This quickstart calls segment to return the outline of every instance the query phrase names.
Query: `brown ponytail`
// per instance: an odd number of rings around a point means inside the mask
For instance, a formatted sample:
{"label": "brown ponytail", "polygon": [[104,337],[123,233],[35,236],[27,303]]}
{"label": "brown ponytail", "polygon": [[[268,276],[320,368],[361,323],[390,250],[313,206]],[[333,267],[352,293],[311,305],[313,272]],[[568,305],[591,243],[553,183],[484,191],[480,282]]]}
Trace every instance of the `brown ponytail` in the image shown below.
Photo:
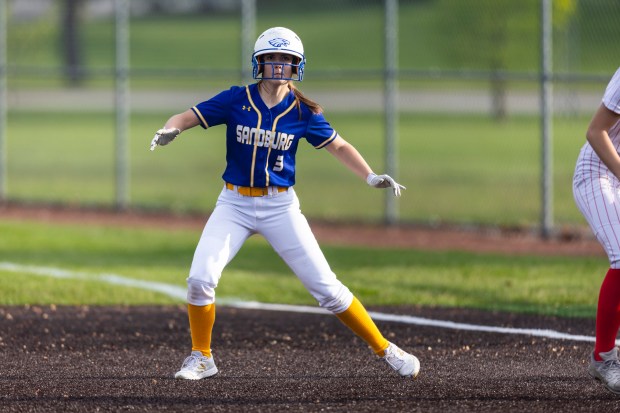
{"label": "brown ponytail", "polygon": [[314,114],[319,114],[323,112],[322,107],[317,103],[305,96],[300,90],[296,88],[293,81],[289,81],[288,85],[290,90],[294,93],[296,99],[297,105],[296,105],[300,115],[301,115],[300,102],[303,102],[310,110]]}

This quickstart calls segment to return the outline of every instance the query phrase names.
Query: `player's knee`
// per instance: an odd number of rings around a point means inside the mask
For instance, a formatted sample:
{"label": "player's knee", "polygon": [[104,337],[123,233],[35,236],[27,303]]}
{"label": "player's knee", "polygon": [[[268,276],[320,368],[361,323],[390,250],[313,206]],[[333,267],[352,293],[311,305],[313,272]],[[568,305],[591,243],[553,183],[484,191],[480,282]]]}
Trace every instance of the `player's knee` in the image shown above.
{"label": "player's knee", "polygon": [[188,303],[193,305],[202,306],[212,304],[215,300],[215,291],[216,285],[200,280],[194,279],[190,277],[187,280],[188,289],[187,290],[187,299]]}
{"label": "player's knee", "polygon": [[319,300],[319,305],[329,311],[335,314],[341,313],[348,309],[351,304],[353,300],[353,294],[343,285],[341,289],[336,294],[325,297]]}

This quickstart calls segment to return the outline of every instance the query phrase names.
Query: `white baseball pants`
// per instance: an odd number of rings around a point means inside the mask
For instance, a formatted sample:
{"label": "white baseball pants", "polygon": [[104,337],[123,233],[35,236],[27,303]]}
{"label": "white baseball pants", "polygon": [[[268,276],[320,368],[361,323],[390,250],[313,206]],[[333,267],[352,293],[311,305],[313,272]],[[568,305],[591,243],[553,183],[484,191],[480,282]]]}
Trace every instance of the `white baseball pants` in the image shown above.
{"label": "white baseball pants", "polygon": [[607,169],[602,167],[600,171],[590,171],[586,169],[583,173],[579,167],[573,178],[573,194],[577,205],[587,221],[598,240],[603,247],[609,259],[610,267],[616,269],[620,268],[620,181]]}
{"label": "white baseball pants", "polygon": [[271,245],[301,281],[320,306],[334,313],[343,312],[352,304],[353,296],[349,289],[339,281],[327,262],[304,216],[301,212],[298,198],[292,186],[285,192],[274,191],[269,195],[258,197],[243,196],[224,187],[219,197],[214,210],[208,220],[196,249],[187,282],[188,286],[187,300],[191,305],[203,306],[215,302],[215,291],[224,268],[232,260],[248,237],[254,234],[261,234]]}

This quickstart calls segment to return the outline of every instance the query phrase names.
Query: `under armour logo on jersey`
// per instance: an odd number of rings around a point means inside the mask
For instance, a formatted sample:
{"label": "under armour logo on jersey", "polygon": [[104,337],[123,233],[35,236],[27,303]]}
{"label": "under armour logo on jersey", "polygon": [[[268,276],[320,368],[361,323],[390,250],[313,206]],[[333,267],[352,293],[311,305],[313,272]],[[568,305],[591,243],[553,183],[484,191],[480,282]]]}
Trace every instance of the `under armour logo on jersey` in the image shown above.
{"label": "under armour logo on jersey", "polygon": [[251,107],[249,106],[243,105],[242,108],[242,110],[247,110],[248,112],[251,111]]}
{"label": "under armour logo on jersey", "polygon": [[277,38],[270,40],[268,43],[275,47],[282,47],[287,46],[291,43],[286,39],[282,38]]}

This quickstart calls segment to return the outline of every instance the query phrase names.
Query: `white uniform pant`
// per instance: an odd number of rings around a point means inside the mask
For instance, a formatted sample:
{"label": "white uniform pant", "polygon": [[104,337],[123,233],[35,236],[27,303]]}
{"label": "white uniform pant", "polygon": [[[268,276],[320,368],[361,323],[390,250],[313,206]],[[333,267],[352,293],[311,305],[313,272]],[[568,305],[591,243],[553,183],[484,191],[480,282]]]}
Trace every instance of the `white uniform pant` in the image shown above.
{"label": "white uniform pant", "polygon": [[203,306],[215,302],[215,291],[224,268],[232,260],[248,237],[254,234],[261,234],[270,244],[301,281],[305,287],[322,307],[334,313],[343,312],[352,304],[353,296],[349,289],[339,281],[327,262],[312,232],[306,219],[300,210],[299,201],[292,187],[285,192],[279,192],[260,197],[243,196],[224,187],[219,197],[214,210],[208,220],[196,249],[187,282],[188,286],[187,300],[191,305]]}
{"label": "white uniform pant", "polygon": [[615,269],[620,268],[620,182],[607,168],[599,171],[588,171],[582,172],[579,167],[573,178],[573,194],[577,205],[587,221],[598,240],[603,247],[609,259],[610,267]]}

